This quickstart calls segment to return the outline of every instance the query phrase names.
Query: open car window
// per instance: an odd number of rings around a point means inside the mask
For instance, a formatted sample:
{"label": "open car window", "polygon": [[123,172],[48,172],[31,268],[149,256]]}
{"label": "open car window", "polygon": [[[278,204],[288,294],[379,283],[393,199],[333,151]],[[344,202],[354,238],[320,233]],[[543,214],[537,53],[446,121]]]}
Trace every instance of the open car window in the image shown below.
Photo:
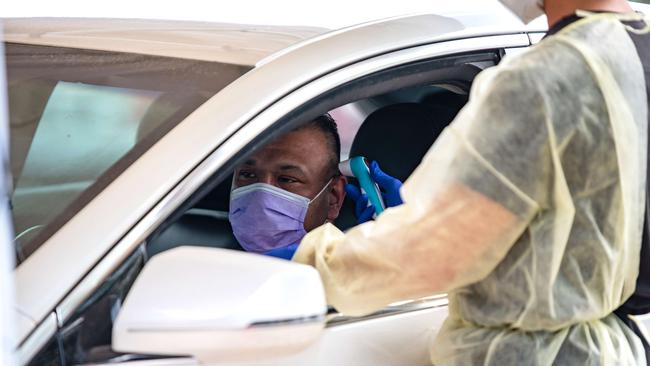
{"label": "open car window", "polygon": [[14,188],[11,198],[17,260],[21,263],[50,236],[168,131],[222,88],[249,70],[247,66],[133,54],[17,44],[8,43],[6,47],[10,118],[11,164]]}
{"label": "open car window", "polygon": [[[430,85],[407,88],[352,102],[328,111],[335,121],[341,141],[341,161],[353,156],[362,156],[380,163],[385,172],[403,181],[412,173],[439,134],[452,120],[467,101],[467,93],[463,93],[461,89],[448,90],[445,85]],[[233,186],[233,178],[230,174],[211,190],[199,201],[180,215],[166,228],[152,235],[147,242],[147,252],[150,257],[185,244],[236,250],[243,250],[234,235],[228,216],[231,190]],[[355,214],[355,203],[347,196],[334,223],[340,230],[346,230],[359,224]],[[353,178],[347,178],[352,183],[357,181]]]}
{"label": "open car window", "polygon": [[[367,75],[352,83],[333,88],[309,103],[303,108],[293,111],[247,145],[242,147],[240,155],[217,172],[184,203],[156,230],[148,237],[146,249],[149,256],[183,245],[191,245],[239,250],[243,250],[234,236],[228,217],[233,170],[248,157],[274,139],[328,111],[335,119],[341,140],[341,160],[354,156],[364,156],[371,160],[377,160],[386,172],[403,181],[410,175],[440,133],[453,119],[467,101],[469,89],[474,78],[484,68],[496,65],[502,55],[497,49],[468,54],[463,54],[423,61]],[[354,212],[354,203],[347,197],[334,223],[340,230],[346,230],[358,224]]]}

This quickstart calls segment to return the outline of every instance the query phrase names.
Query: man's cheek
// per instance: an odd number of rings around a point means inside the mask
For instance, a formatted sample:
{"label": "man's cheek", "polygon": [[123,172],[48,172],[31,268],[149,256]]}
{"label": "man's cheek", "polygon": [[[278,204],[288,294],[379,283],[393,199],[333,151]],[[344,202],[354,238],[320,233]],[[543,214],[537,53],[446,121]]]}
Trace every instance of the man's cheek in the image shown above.
{"label": "man's cheek", "polygon": [[328,213],[327,208],[328,206],[326,200],[318,200],[318,202],[313,202],[310,206],[305,217],[304,228],[308,232],[320,226],[326,222]]}

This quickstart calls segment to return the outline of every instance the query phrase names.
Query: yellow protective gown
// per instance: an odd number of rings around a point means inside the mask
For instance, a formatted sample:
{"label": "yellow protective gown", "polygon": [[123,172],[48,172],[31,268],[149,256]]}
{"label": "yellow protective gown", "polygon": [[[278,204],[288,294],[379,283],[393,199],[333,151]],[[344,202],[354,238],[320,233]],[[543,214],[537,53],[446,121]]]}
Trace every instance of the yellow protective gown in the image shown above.
{"label": "yellow protective gown", "polygon": [[611,313],[633,293],[638,270],[645,195],[647,135],[647,107],[644,76],[640,59],[624,25],[614,15],[592,15],[573,24],[524,53],[478,75],[468,104],[439,138],[401,190],[404,205],[388,209],[376,221],[365,223],[343,233],[329,223],[307,234],[292,260],[315,266],[320,273],[329,302],[344,314],[363,315],[396,301],[449,292],[449,317],[432,346],[431,359],[436,365],[587,365],[646,364],[640,340]]}

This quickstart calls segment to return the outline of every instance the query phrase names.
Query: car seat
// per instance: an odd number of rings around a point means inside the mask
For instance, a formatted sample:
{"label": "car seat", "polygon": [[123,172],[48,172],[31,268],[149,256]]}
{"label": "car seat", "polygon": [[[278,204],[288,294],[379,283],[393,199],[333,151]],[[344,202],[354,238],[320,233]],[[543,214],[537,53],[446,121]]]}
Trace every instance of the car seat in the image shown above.
{"label": "car seat", "polygon": [[[433,143],[446,126],[451,122],[465,102],[465,97],[451,93],[444,99],[425,99],[425,102],[413,102],[392,104],[378,109],[369,115],[361,126],[353,141],[350,152],[350,157],[359,156],[364,156],[370,161],[377,161],[383,171],[403,182],[411,175]],[[346,199],[339,216],[335,222],[336,226],[344,230],[356,225],[357,221],[354,212],[354,203]]]}
{"label": "car seat", "polygon": [[[234,236],[228,220],[228,208],[231,177],[227,178],[193,208],[187,211],[179,218],[163,231],[152,236],[147,243],[147,252],[149,256],[183,245],[190,245],[242,250]],[[207,99],[201,95],[190,93],[164,93],[148,109],[140,124],[138,131],[138,142],[148,137],[154,141],[160,137],[155,135],[167,132],[170,123],[186,116],[201,105]]]}
{"label": "car seat", "polygon": [[205,197],[159,234],[152,237],[147,244],[147,252],[149,256],[183,245],[201,246],[237,250],[243,250],[234,236],[228,218],[228,210],[231,178],[226,178]]}

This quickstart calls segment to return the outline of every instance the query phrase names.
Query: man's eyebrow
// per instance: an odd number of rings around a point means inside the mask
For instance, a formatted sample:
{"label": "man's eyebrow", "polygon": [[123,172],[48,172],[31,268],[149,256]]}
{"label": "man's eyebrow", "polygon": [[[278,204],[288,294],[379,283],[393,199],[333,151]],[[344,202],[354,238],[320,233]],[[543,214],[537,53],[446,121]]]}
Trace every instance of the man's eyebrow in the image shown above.
{"label": "man's eyebrow", "polygon": [[283,171],[292,170],[297,170],[303,173],[306,171],[300,166],[296,165],[287,164],[279,167],[279,169]]}
{"label": "man's eyebrow", "polygon": [[246,160],[242,165],[254,166],[256,165],[256,161],[253,159],[248,159],[250,160]]}

